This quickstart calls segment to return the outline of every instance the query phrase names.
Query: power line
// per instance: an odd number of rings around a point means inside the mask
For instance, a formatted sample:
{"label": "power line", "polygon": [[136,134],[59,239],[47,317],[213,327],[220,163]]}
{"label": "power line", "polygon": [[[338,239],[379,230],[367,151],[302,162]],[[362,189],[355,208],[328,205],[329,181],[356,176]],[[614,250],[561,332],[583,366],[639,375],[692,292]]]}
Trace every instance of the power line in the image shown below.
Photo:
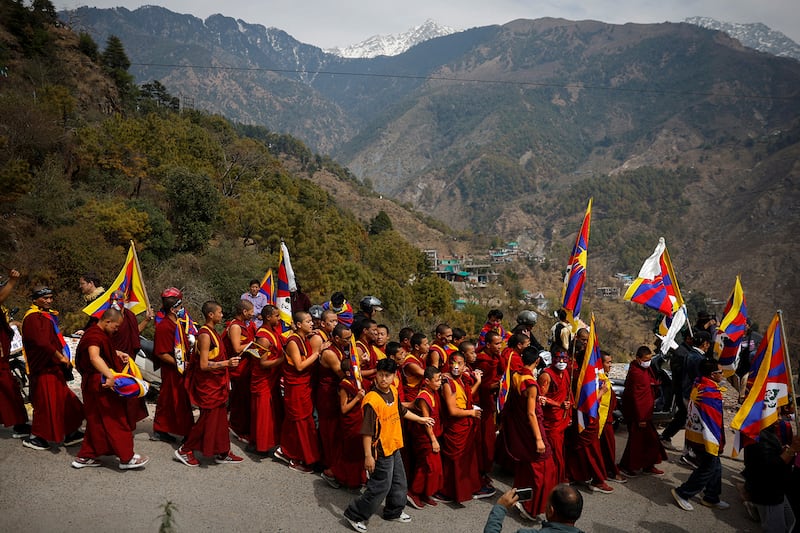
{"label": "power line", "polygon": [[234,71],[239,72],[269,72],[285,74],[326,75],[372,78],[442,81],[517,86],[525,86],[550,88],[600,90],[615,92],[685,96],[698,96],[753,100],[772,100],[793,101],[800,100],[800,96],[750,95],[697,91],[682,91],[678,90],[614,87],[595,85],[588,85],[577,83],[566,84],[526,81],[496,80],[490,80],[470,78],[459,78],[443,76],[427,76],[396,74],[362,73],[339,71],[283,69],[259,67],[236,67],[201,65],[170,64],[154,63],[131,63],[131,66],[162,68],[169,68]]}

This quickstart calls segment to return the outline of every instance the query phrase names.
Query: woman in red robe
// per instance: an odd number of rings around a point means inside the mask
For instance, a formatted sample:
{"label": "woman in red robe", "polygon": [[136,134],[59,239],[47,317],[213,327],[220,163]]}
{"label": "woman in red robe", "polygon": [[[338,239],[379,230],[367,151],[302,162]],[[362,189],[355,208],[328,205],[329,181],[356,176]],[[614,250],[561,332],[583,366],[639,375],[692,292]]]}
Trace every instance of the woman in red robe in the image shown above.
{"label": "woman in red robe", "polygon": [[134,453],[133,433],[128,420],[128,398],[121,397],[113,390],[114,382],[114,372],[121,372],[125,363],[113,347],[112,336],[122,324],[122,314],[113,308],[105,311],[99,321],[86,329],[77,347],[76,364],[82,378],[81,386],[83,395],[86,418],[86,432],[81,448],[71,466],[77,468],[100,465],[96,458],[103,455],[116,455],[119,459],[121,469],[142,468],[150,459]]}
{"label": "woman in red robe", "polygon": [[263,454],[276,447],[280,441],[280,430],[283,419],[283,402],[280,389],[281,368],[284,358],[281,336],[280,313],[276,307],[268,304],[263,307],[261,315],[262,323],[256,334],[256,342],[262,349],[261,358],[253,362],[251,380],[251,416],[250,443],[257,454]]}
{"label": "woman in red robe", "polygon": [[[311,350],[309,339],[313,331],[313,320],[310,314],[298,311],[293,318],[296,331],[288,337],[285,346],[285,362],[283,366],[285,416],[281,432],[281,444],[275,452],[277,458],[288,463],[290,468],[303,473],[313,472],[310,466],[319,460],[320,456],[317,432],[313,417],[314,407],[311,392],[311,375],[320,353]],[[323,343],[322,349],[327,348]]]}
{"label": "woman in red robe", "polygon": [[629,436],[619,466],[622,473],[629,477],[641,470],[648,474],[660,475],[664,472],[654,466],[668,457],[653,423],[653,411],[655,400],[654,388],[660,384],[650,367],[653,352],[646,346],[641,346],[637,351],[635,360],[630,364],[622,399],[622,412],[628,428]]}
{"label": "woman in red robe", "polygon": [[481,410],[473,407],[471,384],[463,381],[461,373],[466,366],[463,355],[459,352],[454,352],[451,356],[451,372],[446,384],[442,386],[447,415],[444,426],[441,447],[443,474],[443,486],[441,492],[444,501],[464,502],[472,499],[474,494],[481,490],[481,481],[478,469],[475,441],[477,436],[477,421],[481,416]]}
{"label": "woman in red robe", "polygon": [[549,495],[553,487],[557,485],[557,474],[547,433],[542,423],[543,412],[538,393],[539,387],[533,375],[533,371],[538,361],[538,353],[534,350],[523,352],[523,368],[513,377],[508,399],[501,413],[501,430],[498,440],[498,447],[502,447],[508,457],[515,461],[513,486],[517,488],[531,487],[533,491],[533,499],[517,504],[530,518],[545,512]]}
{"label": "woman in red robe", "polygon": [[203,303],[202,312],[206,322],[198,333],[196,350],[189,371],[189,394],[191,402],[200,408],[200,416],[190,431],[183,445],[175,451],[176,458],[188,466],[198,466],[199,462],[193,455],[193,450],[199,450],[207,457],[215,456],[216,464],[234,464],[242,462],[242,458],[235,455],[230,451],[230,440],[228,426],[226,403],[228,399],[229,369],[237,367],[241,359],[237,356],[228,359],[224,345],[215,329],[216,325],[222,322],[223,315],[221,306],[217,302],[210,301]]}

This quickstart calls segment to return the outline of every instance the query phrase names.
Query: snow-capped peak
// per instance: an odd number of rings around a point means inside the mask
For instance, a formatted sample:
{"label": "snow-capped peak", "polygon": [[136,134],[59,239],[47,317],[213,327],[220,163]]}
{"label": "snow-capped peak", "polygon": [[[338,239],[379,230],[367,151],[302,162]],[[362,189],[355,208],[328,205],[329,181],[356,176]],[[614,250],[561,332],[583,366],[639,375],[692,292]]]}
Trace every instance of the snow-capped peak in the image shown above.
{"label": "snow-capped peak", "polygon": [[391,56],[398,55],[418,44],[431,39],[456,33],[458,30],[446,26],[442,26],[429,19],[422,24],[400,34],[390,35],[375,35],[359,43],[342,48],[327,49],[326,52],[348,58],[371,58],[381,55]]}
{"label": "snow-capped peak", "polygon": [[743,46],[782,57],[789,57],[800,60],[800,46],[780,31],[776,31],[761,23],[738,23],[722,22],[709,17],[691,17],[684,20],[687,23],[696,25],[704,28],[721,31],[738,40]]}

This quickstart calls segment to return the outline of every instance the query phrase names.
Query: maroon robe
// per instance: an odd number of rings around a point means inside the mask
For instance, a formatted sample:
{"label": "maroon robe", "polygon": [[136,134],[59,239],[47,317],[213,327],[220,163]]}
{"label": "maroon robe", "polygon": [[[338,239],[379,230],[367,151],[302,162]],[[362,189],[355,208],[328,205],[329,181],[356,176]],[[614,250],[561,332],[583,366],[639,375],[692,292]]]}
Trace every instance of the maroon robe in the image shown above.
{"label": "maroon robe", "polygon": [[[127,354],[135,360],[136,353],[140,350],[141,344],[139,333],[138,321],[136,315],[125,307],[122,311],[124,317],[119,329],[111,338],[113,348]],[[145,419],[149,415],[146,405],[145,398],[130,398],[126,399],[126,415],[131,431],[135,430],[137,422]]]}
{"label": "maroon robe", "polygon": [[78,430],[84,418],[83,406],[80,400],[68,387],[61,364],[56,361],[54,353],[63,349],[54,329],[53,324],[43,312],[33,312],[24,319],[22,329],[23,342],[30,373],[31,402],[34,410],[31,434],[51,442],[63,442],[65,437]]}
{"label": "maroon robe", "polygon": [[9,359],[13,332],[8,323],[4,312],[0,308],[0,423],[7,427],[28,423],[28,417],[23,400],[19,383],[11,372]]}
{"label": "maroon robe", "polygon": [[[331,469],[337,481],[346,488],[355,489],[366,483],[366,472],[364,468],[364,461],[363,438],[361,431],[363,420],[362,405],[357,404],[346,413],[341,413],[341,447],[337,460],[332,464]],[[359,390],[352,378],[345,378],[339,382],[338,388],[345,391],[348,403],[357,396]]]}
{"label": "maroon robe", "polygon": [[[443,474],[443,485],[441,493],[459,503],[472,499],[472,495],[481,488],[481,481],[478,469],[476,448],[475,444],[477,435],[477,421],[471,417],[453,417],[448,415],[445,419],[441,447]],[[463,409],[472,409],[473,402],[469,383],[462,379],[450,379],[442,387],[448,387],[456,395],[458,386],[463,390],[466,399],[465,406],[459,406]]]}
{"label": "maroon robe", "polygon": [[479,436],[477,443],[479,452],[479,470],[482,475],[486,476],[491,473],[494,461],[497,426],[497,417],[496,406],[498,386],[500,379],[498,372],[499,359],[484,352],[478,352],[475,368],[484,372],[478,391],[477,403],[483,410],[480,421]]}
{"label": "maroon robe", "polygon": [[404,401],[409,402],[413,402],[421,389],[424,378],[423,376],[410,375],[405,370],[408,365],[413,364],[419,367],[424,371],[426,367],[419,357],[412,353],[408,353],[400,365],[402,372],[403,381],[402,385]]}
{"label": "maroon robe", "polygon": [[[257,452],[265,452],[277,446],[280,441],[280,430],[283,420],[283,400],[281,396],[280,384],[282,371],[280,365],[264,368],[257,361],[253,361],[250,386],[251,390],[251,416],[250,441]],[[261,327],[256,334],[257,338],[266,338],[270,344],[270,350],[261,356],[270,360],[280,359],[284,357],[280,334],[270,330],[266,327]]]}
{"label": "maroon robe", "polygon": [[[240,363],[237,367],[229,369],[230,383],[230,426],[236,435],[246,440],[249,436],[251,421],[251,381],[253,361],[249,355],[242,353]],[[237,355],[234,351],[231,340],[228,335],[231,326],[238,325],[241,330],[240,343],[242,348],[255,339],[251,329],[242,321],[234,318],[228,325],[221,337],[227,353],[231,356]]]}
{"label": "maroon robe", "polygon": [[[320,364],[318,375],[319,379],[315,394],[315,402],[318,418],[318,429],[323,466],[328,469],[333,465],[341,451],[341,431],[340,424],[341,412],[338,391],[339,375],[331,369],[327,368]],[[348,356],[335,345],[331,345],[328,349],[335,353],[340,363]]]}
{"label": "maroon robe", "polygon": [[[357,348],[368,354],[368,360],[360,359],[360,367],[362,371],[369,370],[373,370],[376,368],[378,360],[377,355],[372,345],[362,341],[357,341],[356,344]],[[362,386],[365,391],[370,391],[373,379],[368,377],[362,377]]]}
{"label": "maroon robe", "polygon": [[564,453],[565,432],[571,421],[571,414],[561,406],[563,402],[571,398],[569,376],[567,369],[560,374],[551,367],[547,367],[543,372],[547,373],[550,378],[550,383],[547,395],[548,400],[552,401],[555,405],[546,404],[543,408],[544,419],[543,424],[553,450],[553,458],[556,468],[558,483],[566,482],[566,467]]}
{"label": "maroon robe", "polygon": [[177,325],[168,316],[156,324],[153,350],[155,363],[160,367],[162,381],[157,402],[153,425],[153,431],[187,436],[194,422],[192,409],[185,383],[185,376],[180,373],[175,365],[162,363],[155,355],[165,353],[174,356],[174,338]]}
{"label": "maroon robe", "polygon": [[604,470],[608,478],[614,479],[620,474],[616,459],[616,444],[614,426],[613,427],[614,418],[613,414],[616,409],[617,403],[616,396],[609,381],[608,391],[605,393],[610,395],[608,415],[600,436],[600,447]]}
{"label": "maroon robe", "polygon": [[544,414],[541,405],[537,400],[535,411],[540,433],[545,445],[545,452],[538,453],[535,447],[535,436],[528,417],[528,395],[534,390],[538,395],[538,384],[528,368],[524,367],[513,379],[508,398],[501,414],[501,430],[498,439],[498,448],[502,447],[508,457],[515,461],[513,486],[519,488],[531,487],[533,491],[533,498],[522,503],[526,511],[533,516],[545,512],[549,493],[558,482],[556,468],[553,459],[552,449],[547,432],[542,423]]}
{"label": "maroon robe", "polygon": [[[651,467],[668,458],[652,419],[655,400],[654,388],[659,384],[650,368],[644,369],[635,361],[630,364],[622,399],[622,412],[628,428],[628,440],[619,465],[621,469],[631,472]],[[645,422],[644,428],[639,426],[639,422]]]}
{"label": "maroon robe", "polygon": [[604,482],[606,478],[606,470],[603,463],[600,447],[599,432],[599,423],[597,419],[589,419],[585,428],[582,432],[578,432],[578,425],[575,411],[573,411],[573,422],[566,432],[565,443],[565,461],[568,479],[574,482],[585,482],[591,480],[593,484]]}
{"label": "maroon robe", "polygon": [[[192,403],[200,408],[200,416],[189,432],[182,447],[185,450],[200,450],[204,456],[227,455],[230,451],[230,447],[226,403],[228,399],[229,376],[227,367],[204,371],[200,369],[200,356],[195,350],[189,370],[189,396]],[[209,361],[221,362],[227,360],[225,347],[216,331],[210,325],[204,325],[198,333],[198,343],[200,335],[208,335],[210,339],[210,354],[218,348],[218,355]]]}
{"label": "maroon robe", "polygon": [[[312,367],[301,371],[297,371],[287,354],[283,367],[285,416],[281,432],[281,451],[290,459],[310,465],[318,461],[320,457],[317,432],[313,417],[314,406],[312,401],[311,386]],[[287,340],[285,354],[290,343],[296,344],[302,361],[306,359],[312,354],[310,343],[296,334],[291,334]]]}
{"label": "maroon robe", "polygon": [[[443,476],[441,453],[433,453],[432,443],[424,425],[415,423],[411,427],[411,441],[414,458],[415,468],[410,484],[409,491],[414,494],[428,499],[434,494],[440,491],[444,483]],[[431,417],[435,422],[433,429],[434,434],[440,442],[443,430],[440,414],[441,397],[429,390],[423,389],[416,398],[413,411],[423,417],[421,405],[423,401],[427,406]]]}
{"label": "maroon robe", "polygon": [[101,358],[112,371],[121,372],[123,365],[121,360],[117,355],[110,336],[96,324],[89,327],[84,333],[77,347],[76,366],[82,377],[81,387],[83,395],[86,420],[85,436],[77,456],[81,458],[96,458],[103,455],[116,455],[122,463],[127,463],[133,458],[134,452],[133,435],[128,418],[128,398],[123,398],[111,389],[103,388],[101,381],[102,375],[90,361],[89,347],[97,347]]}

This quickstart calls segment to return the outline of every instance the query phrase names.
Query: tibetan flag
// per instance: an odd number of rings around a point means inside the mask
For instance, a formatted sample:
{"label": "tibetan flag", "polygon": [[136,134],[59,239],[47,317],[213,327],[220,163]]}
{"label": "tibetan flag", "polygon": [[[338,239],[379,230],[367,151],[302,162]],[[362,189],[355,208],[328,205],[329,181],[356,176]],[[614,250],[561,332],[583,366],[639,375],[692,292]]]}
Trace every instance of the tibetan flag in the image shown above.
{"label": "tibetan flag", "polygon": [[600,380],[599,375],[604,372],[596,331],[594,317],[592,313],[590,324],[590,335],[577,382],[578,397],[577,402],[577,413],[578,429],[581,433],[587,426],[590,419],[599,419],[600,395],[599,396]]}
{"label": "tibetan flag", "polygon": [[511,354],[509,354],[508,361],[500,380],[497,401],[497,412],[500,413],[505,405],[510,390],[511,380]]}
{"label": "tibetan flag", "polygon": [[748,392],[747,397],[732,421],[731,428],[737,431],[737,441],[740,446],[743,441],[757,442],[760,432],[778,420],[780,408],[789,402],[791,388],[785,361],[785,348],[783,340],[783,328],[780,313],[776,313],[762,340],[752,363],[748,381]]}
{"label": "tibetan flag", "polygon": [[637,278],[625,293],[624,299],[638,303],[656,310],[670,317],[684,304],[666,247],[665,241],[662,237],[651,256],[646,259]]}
{"label": "tibetan flag", "polygon": [[175,329],[174,344],[174,355],[178,371],[183,374],[190,360],[190,356],[198,330],[195,323],[189,315],[188,311],[184,308],[179,311],[178,316],[178,321]]}
{"label": "tibetan flag", "polygon": [[111,294],[118,290],[125,293],[126,307],[135,314],[143,313],[149,306],[149,302],[144,285],[134,244],[132,241],[125,262],[121,271],[105,293],[81,310],[88,315],[99,319],[105,310],[111,306]]}
{"label": "tibetan flag", "polygon": [[355,335],[351,335],[350,340],[349,358],[350,360],[350,372],[359,390],[362,389],[362,377],[360,367],[360,358],[356,343]]}
{"label": "tibetan flag", "polygon": [[267,299],[267,303],[270,305],[275,305],[276,299],[276,285],[275,280],[272,269],[268,269],[261,283],[259,292],[265,295]]}
{"label": "tibetan flag", "polygon": [[278,269],[277,286],[275,299],[276,305],[279,309],[284,331],[290,331],[292,322],[291,293],[296,291],[296,285],[295,278],[290,259],[288,249],[282,240],[280,247],[280,260]]}
{"label": "tibetan flag", "polygon": [[723,404],[722,394],[717,383],[708,378],[701,377],[697,379],[691,392],[689,404],[687,408],[687,421],[685,429],[685,437],[687,441],[703,445],[706,452],[715,456],[719,455],[721,443],[723,442],[722,414]]}
{"label": "tibetan flag", "polygon": [[732,375],[735,371],[742,340],[747,327],[747,311],[745,298],[739,276],[736,276],[734,288],[723,312],[723,317],[716,333],[715,354],[718,358],[725,377]]}
{"label": "tibetan flag", "polygon": [[582,224],[574,245],[566,270],[562,292],[562,307],[566,310],[568,315],[567,319],[573,326],[577,328],[577,319],[580,313],[586,277],[586,273],[592,202],[590,198]]}

